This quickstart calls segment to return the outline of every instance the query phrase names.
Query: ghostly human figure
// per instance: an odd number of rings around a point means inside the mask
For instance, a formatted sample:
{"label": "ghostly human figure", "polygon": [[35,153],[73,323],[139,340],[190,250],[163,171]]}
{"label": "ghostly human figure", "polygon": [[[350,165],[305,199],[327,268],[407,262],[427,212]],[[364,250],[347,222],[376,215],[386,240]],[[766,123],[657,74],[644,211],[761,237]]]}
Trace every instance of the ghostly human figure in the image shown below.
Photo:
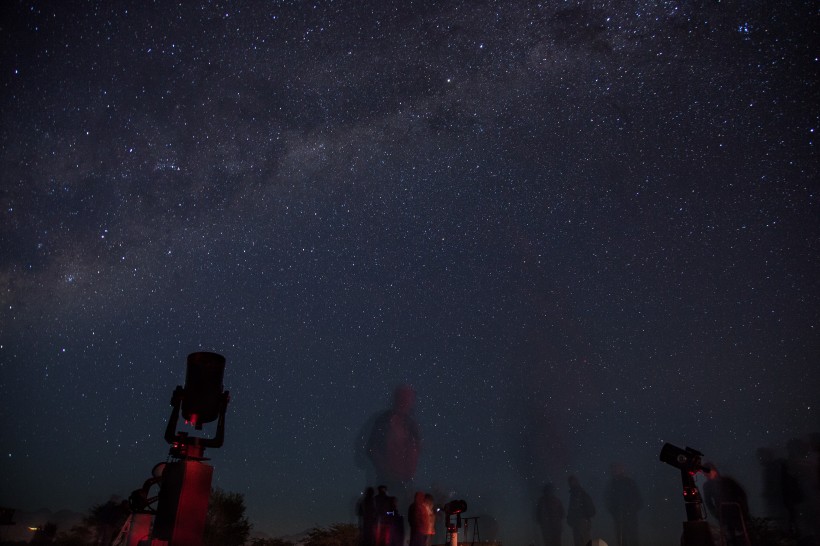
{"label": "ghostly human figure", "polygon": [[392,407],[377,416],[365,446],[367,455],[375,469],[377,482],[385,485],[398,496],[403,505],[409,502],[409,492],[417,467],[421,450],[421,437],[419,428],[413,416],[416,398],[415,390],[406,384],[395,388]]}
{"label": "ghostly human figure", "polygon": [[538,501],[536,508],[536,520],[541,530],[544,544],[544,546],[561,546],[562,542],[562,533],[565,514],[565,510],[563,504],[556,495],[555,487],[551,482],[544,486],[542,494]]}
{"label": "ghostly human figure", "polygon": [[772,519],[782,526],[791,526],[784,500],[784,488],[789,489],[789,484],[783,484],[786,477],[787,467],[785,459],[776,457],[775,451],[770,448],[763,447],[756,450],[757,459],[761,466],[761,473],[762,495],[764,501],[765,511],[764,515]]}
{"label": "ghostly human figure", "polygon": [[430,546],[435,530],[435,516],[432,496],[421,491],[415,493],[414,501],[408,509],[408,521],[410,529],[410,539],[409,546]]}
{"label": "ghostly human figure", "polygon": [[378,517],[375,502],[375,491],[373,487],[367,487],[364,492],[362,497],[357,504],[357,513],[359,521],[359,542],[360,546],[374,546],[376,542],[376,528]]}
{"label": "ghostly human figure", "polygon": [[715,466],[711,464],[707,479],[703,486],[704,503],[712,516],[719,522],[727,546],[749,546],[747,527],[751,523],[746,492],[738,481],[728,476],[721,475]]}
{"label": "ghostly human figure", "polygon": [[568,478],[568,483],[570,490],[570,494],[567,512],[567,523],[573,530],[573,542],[574,546],[586,546],[591,539],[591,522],[596,512],[594,504],[590,496],[581,486],[577,477],[573,475]]}
{"label": "ghostly human figure", "polygon": [[642,506],[642,499],[637,485],[633,479],[627,475],[625,467],[621,464],[616,463],[611,466],[611,477],[605,492],[605,496],[607,508],[613,519],[617,546],[639,546],[638,521],[638,513]]}

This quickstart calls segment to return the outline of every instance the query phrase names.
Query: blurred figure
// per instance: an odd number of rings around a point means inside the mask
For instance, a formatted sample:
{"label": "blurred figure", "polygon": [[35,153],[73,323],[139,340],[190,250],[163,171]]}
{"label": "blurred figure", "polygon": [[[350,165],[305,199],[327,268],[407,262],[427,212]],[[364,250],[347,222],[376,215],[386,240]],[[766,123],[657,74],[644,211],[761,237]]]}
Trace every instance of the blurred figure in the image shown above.
{"label": "blurred figure", "polygon": [[375,546],[376,538],[376,529],[378,518],[375,502],[375,492],[373,487],[367,487],[362,498],[359,501],[357,507],[357,514],[359,521],[360,537],[360,546]]}
{"label": "blurred figure", "polygon": [[569,502],[567,510],[567,523],[573,530],[573,540],[574,546],[586,546],[591,539],[591,520],[594,516],[596,512],[594,504],[590,496],[581,486],[577,477],[573,475],[568,477],[568,482],[570,490]]}
{"label": "blurred figure", "polygon": [[788,530],[795,535],[803,535],[808,533],[813,524],[811,515],[807,513],[806,492],[803,487],[808,484],[811,493],[811,472],[809,460],[810,448],[809,443],[800,438],[793,438],[787,442],[787,458],[782,477],[783,499],[788,519]]}
{"label": "blurred figure", "polygon": [[781,526],[785,518],[785,508],[783,494],[783,474],[785,470],[785,460],[776,458],[774,449],[768,448],[759,448],[756,453],[759,462],[761,466],[761,473],[762,495],[766,511],[765,516],[774,520]]}
{"label": "blurred figure", "polygon": [[740,484],[732,478],[727,476],[721,476],[714,465],[709,465],[710,469],[707,475],[707,480],[703,486],[703,493],[704,503],[709,511],[719,522],[727,546],[749,546],[747,527],[751,523],[746,492]]}
{"label": "blurred figure", "polygon": [[814,544],[820,544],[820,433],[814,433],[809,436],[808,441],[810,451],[809,456],[809,469],[806,487],[808,491],[806,508],[808,517],[811,522],[809,531],[813,536]]}
{"label": "blurred figure", "polygon": [[432,538],[435,533],[435,517],[432,496],[420,491],[415,493],[414,501],[410,506],[408,510],[408,521],[410,529],[410,546],[431,546]]}
{"label": "blurred figure", "polygon": [[57,533],[57,524],[50,522],[46,522],[44,525],[36,529],[33,536],[29,542],[29,544],[51,544],[53,543]]}
{"label": "blurred figure", "polygon": [[378,493],[374,498],[374,502],[376,513],[376,523],[375,542],[376,546],[401,546],[404,541],[404,521],[398,510],[398,501],[396,497],[388,495],[386,486],[380,485],[378,488]]}
{"label": "blurred figure", "polygon": [[813,468],[813,486],[816,491],[820,491],[820,433],[814,433],[810,435],[809,442],[811,451],[814,455],[814,459],[812,464]]}
{"label": "blurred figure", "polygon": [[388,517],[393,504],[392,499],[387,493],[387,488],[384,484],[377,487],[377,493],[374,497],[374,507],[376,516],[375,525],[375,544],[378,546],[384,546],[387,544],[386,537],[388,532],[387,528],[389,525]]}
{"label": "blurred figure", "polygon": [[642,506],[642,500],[640,492],[634,480],[627,475],[624,466],[616,463],[611,466],[612,475],[605,492],[605,496],[607,508],[613,519],[615,527],[616,546],[639,546],[638,521],[638,513]]}
{"label": "blurred figure", "polygon": [[408,490],[415,475],[421,449],[421,438],[419,429],[412,415],[416,398],[414,388],[405,385],[395,388],[392,408],[380,414],[376,419],[365,446],[367,454],[375,469],[378,482],[385,484],[401,496],[402,504],[409,502]]}
{"label": "blurred figure", "polygon": [[436,531],[436,509],[433,495],[429,493],[425,493],[425,502],[427,511],[430,516],[428,522],[428,526],[425,531],[427,538],[426,542],[427,546],[432,544]]}
{"label": "blurred figure", "polygon": [[388,526],[390,530],[387,545],[390,546],[404,546],[405,528],[404,518],[399,510],[397,497],[391,497],[391,510],[388,514]]}
{"label": "blurred figure", "polygon": [[561,546],[562,540],[562,532],[565,513],[564,507],[562,503],[555,493],[555,486],[551,483],[547,483],[544,487],[536,507],[536,520],[541,530],[544,546]]}

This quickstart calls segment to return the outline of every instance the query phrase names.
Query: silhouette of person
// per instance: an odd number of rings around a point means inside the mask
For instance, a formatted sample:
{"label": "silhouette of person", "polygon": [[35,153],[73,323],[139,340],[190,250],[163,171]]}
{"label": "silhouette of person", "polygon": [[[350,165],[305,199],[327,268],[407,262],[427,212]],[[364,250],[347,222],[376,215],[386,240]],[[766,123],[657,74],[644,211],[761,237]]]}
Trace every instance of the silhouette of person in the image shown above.
{"label": "silhouette of person", "polygon": [[396,497],[388,495],[386,486],[380,485],[378,488],[378,492],[374,497],[374,503],[376,514],[376,523],[375,542],[376,546],[397,546],[403,544],[404,532],[404,525],[403,520],[398,511],[398,502]]}
{"label": "silhouette of person", "polygon": [[806,515],[803,510],[806,497],[804,486],[808,481],[808,463],[809,444],[800,438],[793,438],[787,442],[787,459],[783,467],[782,476],[783,502],[788,515],[788,530],[795,534],[802,534],[807,526]]}
{"label": "silhouette of person", "polygon": [[380,414],[376,419],[366,444],[366,451],[375,469],[378,482],[385,484],[402,496],[403,503],[409,501],[407,491],[415,475],[421,449],[421,437],[419,428],[412,415],[415,404],[416,395],[412,387],[404,385],[395,389],[392,408]]}
{"label": "silhouette of person", "polygon": [[783,475],[785,463],[783,459],[776,458],[774,449],[762,447],[757,449],[756,454],[761,467],[761,475],[762,495],[766,511],[765,515],[777,521],[785,519],[783,495]]}
{"label": "silhouette of person", "polygon": [[573,475],[568,478],[570,494],[567,512],[567,523],[573,530],[573,541],[575,546],[586,546],[591,539],[591,520],[594,516],[596,512],[594,504],[590,496],[581,486],[577,477]]}
{"label": "silhouette of person", "polygon": [[427,527],[424,533],[427,535],[426,544],[428,546],[432,545],[436,531],[436,511],[434,498],[432,494],[426,492],[425,499],[426,509],[429,515],[429,519],[427,522]]}
{"label": "silhouette of person", "polygon": [[542,490],[542,494],[537,503],[536,510],[536,520],[541,530],[544,546],[561,546],[563,525],[565,514],[565,510],[562,503],[555,493],[555,486],[551,483],[547,483]]}
{"label": "silhouette of person", "polygon": [[815,541],[820,543],[820,433],[811,433],[808,438],[809,450],[808,458],[809,470],[806,476],[806,482],[807,496],[806,509],[807,515],[810,521],[809,531],[813,536]]}
{"label": "silhouette of person", "polygon": [[51,544],[53,543],[57,533],[57,525],[52,522],[46,522],[44,525],[36,529],[34,534],[29,543],[30,544]]}
{"label": "silhouette of person", "polygon": [[612,475],[605,491],[605,497],[607,509],[613,518],[617,546],[639,546],[638,523],[638,513],[642,506],[642,500],[640,492],[634,480],[627,475],[624,466],[616,463],[611,466]]}
{"label": "silhouette of person", "polygon": [[375,491],[373,487],[367,487],[362,498],[359,501],[357,507],[357,513],[359,521],[360,535],[360,542],[361,546],[374,546],[376,541],[376,527],[378,519],[375,502]]}
{"label": "silhouette of person", "polygon": [[749,544],[746,526],[750,521],[748,502],[746,493],[742,486],[733,478],[726,476],[721,476],[715,466],[711,465],[707,476],[707,480],[703,486],[704,503],[711,514],[719,521],[724,534],[727,546],[748,546]]}
{"label": "silhouette of person", "polygon": [[398,501],[396,497],[390,497],[391,509],[387,515],[387,526],[389,530],[389,534],[386,543],[389,546],[403,546],[405,533],[404,518],[399,512]]}
{"label": "silhouette of person", "polygon": [[420,491],[415,493],[414,501],[410,506],[408,510],[408,521],[410,529],[410,546],[430,546],[435,530],[435,517],[432,496],[428,495]]}

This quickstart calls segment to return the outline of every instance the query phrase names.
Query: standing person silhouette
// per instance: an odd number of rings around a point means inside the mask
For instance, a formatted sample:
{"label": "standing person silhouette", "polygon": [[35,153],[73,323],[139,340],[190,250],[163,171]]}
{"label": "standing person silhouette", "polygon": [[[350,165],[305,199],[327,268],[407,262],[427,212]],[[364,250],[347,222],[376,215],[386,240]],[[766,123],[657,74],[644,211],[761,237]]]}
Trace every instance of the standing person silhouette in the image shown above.
{"label": "standing person silhouette", "polygon": [[392,526],[392,517],[394,513],[393,507],[395,503],[395,498],[387,494],[387,488],[384,484],[377,487],[377,493],[374,497],[374,507],[376,516],[375,525],[375,546],[389,546],[391,542]]}
{"label": "standing person silhouette", "polygon": [[783,476],[785,460],[777,458],[773,449],[765,447],[757,448],[756,455],[761,467],[761,473],[762,495],[764,502],[765,510],[764,515],[770,518],[776,522],[779,522],[786,519],[783,498]]}
{"label": "standing person silhouette", "polygon": [[357,506],[357,513],[359,520],[360,536],[359,534],[360,541],[359,542],[361,546],[375,546],[376,540],[376,530],[378,519],[378,514],[376,510],[375,497],[375,492],[373,487],[367,487]]}
{"label": "standing person silhouette", "polygon": [[727,546],[749,546],[747,527],[751,521],[746,493],[742,486],[733,478],[720,475],[716,467],[712,464],[707,475],[707,480],[703,486],[704,503],[709,511],[719,522],[724,535]]}
{"label": "standing person silhouette", "polygon": [[420,491],[415,493],[414,501],[410,506],[408,510],[408,521],[410,529],[410,546],[429,546],[434,533],[435,517],[433,506],[432,497]]}
{"label": "standing person silhouette", "polygon": [[409,502],[409,492],[416,471],[421,450],[421,437],[419,428],[413,416],[416,398],[415,392],[412,387],[406,385],[395,388],[392,408],[380,414],[376,419],[365,446],[367,454],[375,470],[378,483],[386,484],[394,494],[399,497],[400,505],[406,506]]}
{"label": "standing person silhouette", "polygon": [[573,530],[573,538],[574,546],[585,546],[591,541],[591,521],[596,512],[594,504],[590,496],[581,486],[577,477],[573,475],[568,478],[568,482],[570,489],[570,496],[567,511],[567,523]]}
{"label": "standing person silhouette", "polygon": [[605,492],[606,505],[609,512],[612,516],[615,527],[616,546],[639,546],[638,525],[638,512],[642,506],[642,501],[640,492],[634,480],[627,475],[624,466],[616,463],[611,466],[612,475]]}
{"label": "standing person silhouette", "polygon": [[562,542],[562,533],[565,514],[565,510],[562,503],[555,493],[555,486],[551,483],[547,483],[543,489],[542,496],[539,498],[536,509],[536,520],[541,530],[544,543],[544,546],[561,546]]}

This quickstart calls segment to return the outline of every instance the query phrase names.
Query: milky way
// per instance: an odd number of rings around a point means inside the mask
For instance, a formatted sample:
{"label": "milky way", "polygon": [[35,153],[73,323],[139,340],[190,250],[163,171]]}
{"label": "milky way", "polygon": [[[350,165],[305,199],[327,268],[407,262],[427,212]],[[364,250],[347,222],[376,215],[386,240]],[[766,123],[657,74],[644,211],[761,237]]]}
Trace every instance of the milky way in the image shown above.
{"label": "milky way", "polygon": [[0,374],[4,396],[0,417],[0,505],[26,510],[67,508],[79,511],[137,488],[168,451],[162,436],[174,387],[183,381],[187,353],[208,349],[226,356],[225,386],[231,391],[225,447],[209,451],[218,487],[243,494],[255,529],[276,537],[339,521],[355,522],[354,501],[371,476],[356,447],[368,420],[388,406],[395,385],[412,384],[418,395],[416,416],[424,441],[414,487],[467,500],[485,535],[512,544],[541,543],[531,512],[543,484],[552,479],[566,502],[566,475],[575,472],[600,504],[594,534],[611,541],[611,523],[601,500],[611,462],[623,462],[642,488],[644,534],[673,544],[685,519],[677,471],[657,461],[663,442],[693,446],[746,485],[754,511],[763,510],[754,450],[818,432],[820,328],[820,219],[815,134],[818,124],[817,5],[807,1],[737,7],[723,2],[613,2],[452,2],[86,3],[14,2],[2,7],[2,228],[0,238]]}

